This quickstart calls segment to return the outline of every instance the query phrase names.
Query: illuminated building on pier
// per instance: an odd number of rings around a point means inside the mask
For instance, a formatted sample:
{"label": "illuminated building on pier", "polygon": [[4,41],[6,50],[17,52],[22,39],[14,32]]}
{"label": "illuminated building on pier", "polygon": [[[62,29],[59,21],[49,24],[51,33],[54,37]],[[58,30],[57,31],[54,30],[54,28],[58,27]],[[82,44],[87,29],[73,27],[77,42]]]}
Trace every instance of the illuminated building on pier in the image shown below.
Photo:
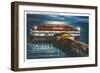
{"label": "illuminated building on pier", "polygon": [[[32,54],[36,54],[36,56],[29,55],[35,58],[42,57],[64,57],[68,55],[69,56],[75,57],[79,56],[77,57],[82,56],[88,56],[88,45],[82,42],[80,42],[80,30],[82,30],[78,27],[76,28],[69,25],[59,24],[49,24],[45,25],[37,25],[36,27],[36,25],[32,27],[31,31],[30,29],[31,40],[33,44],[33,50],[35,51],[32,51]],[[48,55],[45,55],[46,54]]]}
{"label": "illuminated building on pier", "polygon": [[39,37],[53,37],[58,34],[64,34],[65,36],[70,35],[69,38],[75,40],[79,41],[80,37],[80,29],[78,28],[73,28],[72,26],[59,24],[47,24],[49,25],[45,25],[33,26],[31,30],[31,35],[35,37],[36,36],[37,37],[41,36]]}

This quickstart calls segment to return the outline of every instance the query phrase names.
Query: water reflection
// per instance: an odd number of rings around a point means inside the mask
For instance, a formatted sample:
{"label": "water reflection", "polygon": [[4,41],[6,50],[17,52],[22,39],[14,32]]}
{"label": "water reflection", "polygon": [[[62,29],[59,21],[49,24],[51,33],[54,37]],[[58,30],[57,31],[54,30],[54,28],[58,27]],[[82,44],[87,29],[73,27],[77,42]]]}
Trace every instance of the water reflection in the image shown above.
{"label": "water reflection", "polygon": [[[28,43],[27,48],[27,59],[33,59],[46,58],[57,58],[70,57],[78,57],[81,55],[77,53],[78,50],[75,50],[73,47],[71,51],[70,49],[72,48],[68,49],[70,48],[64,48],[67,50],[63,50],[62,47],[63,49],[62,45],[58,44],[60,46],[61,46],[61,50],[60,47],[55,46],[53,45],[56,43],[50,42],[45,42],[47,43],[43,42],[39,43],[41,42],[36,42],[34,43]],[[79,51],[79,52],[80,52],[81,51]]]}
{"label": "water reflection", "polygon": [[50,58],[61,57],[61,53],[60,55],[61,50],[56,48],[56,47],[53,46],[53,43],[41,43],[37,42],[39,43],[29,44],[27,46],[27,57],[28,59],[41,58]]}

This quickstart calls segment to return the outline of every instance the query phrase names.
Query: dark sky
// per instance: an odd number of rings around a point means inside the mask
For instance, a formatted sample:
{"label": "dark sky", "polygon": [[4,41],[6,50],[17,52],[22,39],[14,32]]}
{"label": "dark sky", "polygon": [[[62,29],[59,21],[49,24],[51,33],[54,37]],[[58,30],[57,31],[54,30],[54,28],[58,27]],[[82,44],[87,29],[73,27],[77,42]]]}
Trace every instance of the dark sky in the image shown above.
{"label": "dark sky", "polygon": [[80,37],[81,42],[89,43],[88,42],[88,31],[89,33],[88,28],[89,20],[88,22],[89,18],[88,16],[70,16],[56,15],[46,15],[42,14],[44,15],[40,14],[27,14],[27,34],[28,36],[30,29],[33,27],[31,26],[38,25],[45,25],[43,24],[48,25],[44,23],[47,21],[60,21],[66,23],[63,25],[70,25],[76,28],[79,27],[81,28],[81,35],[80,33],[81,37],[80,35],[81,39]]}

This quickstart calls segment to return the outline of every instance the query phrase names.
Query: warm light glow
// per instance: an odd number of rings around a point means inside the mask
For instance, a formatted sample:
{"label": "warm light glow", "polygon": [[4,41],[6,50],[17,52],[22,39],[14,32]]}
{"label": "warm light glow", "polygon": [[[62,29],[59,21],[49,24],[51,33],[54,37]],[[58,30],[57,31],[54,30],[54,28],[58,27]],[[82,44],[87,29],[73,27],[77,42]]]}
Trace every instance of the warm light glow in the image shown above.
{"label": "warm light glow", "polygon": [[40,33],[40,36],[44,36],[46,35],[42,33],[41,35]]}
{"label": "warm light glow", "polygon": [[47,34],[50,36],[54,36],[54,34]]}
{"label": "warm light glow", "polygon": [[34,36],[39,36],[39,34],[34,34]]}
{"label": "warm light glow", "polygon": [[74,37],[70,34],[64,34],[61,36],[65,39],[67,38]]}

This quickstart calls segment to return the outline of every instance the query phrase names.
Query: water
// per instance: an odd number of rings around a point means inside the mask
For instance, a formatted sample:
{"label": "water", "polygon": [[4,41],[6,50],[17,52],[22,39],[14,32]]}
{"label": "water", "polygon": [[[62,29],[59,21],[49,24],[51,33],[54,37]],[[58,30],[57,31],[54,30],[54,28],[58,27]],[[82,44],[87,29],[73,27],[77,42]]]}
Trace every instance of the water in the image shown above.
{"label": "water", "polygon": [[[80,55],[78,54],[77,53],[76,51],[78,50],[73,49],[75,50],[71,50],[65,49],[67,50],[62,50],[62,49],[54,46],[54,43],[46,43],[48,42],[44,43],[37,42],[35,43],[28,43],[27,46],[27,59],[35,59],[48,58],[57,58],[70,57],[80,57]],[[60,45],[59,43],[58,45]],[[62,45],[61,44],[61,46],[62,46]]]}
{"label": "water", "polygon": [[62,51],[58,49],[53,46],[53,43],[35,43],[33,44],[28,44],[27,47],[27,57],[28,59],[39,58],[50,58],[61,57],[60,52]]}

